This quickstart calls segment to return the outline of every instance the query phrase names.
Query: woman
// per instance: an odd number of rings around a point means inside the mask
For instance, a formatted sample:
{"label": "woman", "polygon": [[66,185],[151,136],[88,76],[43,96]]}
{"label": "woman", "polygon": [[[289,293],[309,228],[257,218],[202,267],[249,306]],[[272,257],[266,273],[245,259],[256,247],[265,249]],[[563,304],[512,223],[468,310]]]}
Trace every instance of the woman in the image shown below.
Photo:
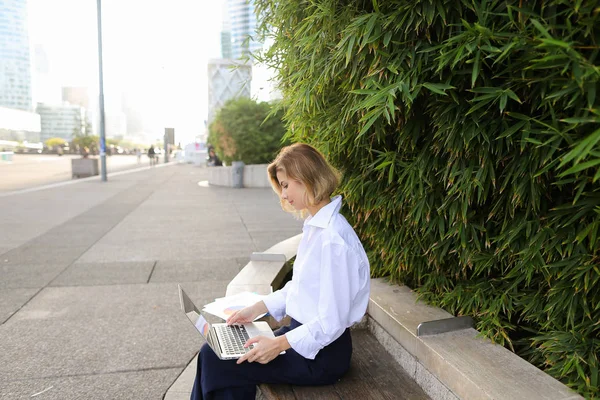
{"label": "woman", "polygon": [[338,174],[315,148],[305,144],[295,144],[282,149],[273,163],[267,167],[272,187],[279,197],[283,209],[301,216],[307,216],[293,269],[293,278],[281,289],[267,296],[264,300],[230,315],[227,324],[241,324],[250,322],[267,311],[279,321],[287,314],[291,317],[291,324],[277,331],[276,338],[257,337],[249,340],[245,346],[254,344],[254,348],[236,361],[220,360],[205,343],[198,356],[197,373],[191,399],[255,399],[256,385],[262,383],[283,383],[303,385],[322,385],[335,383],[349,368],[352,350],[352,345],[349,327],[361,320],[366,311],[369,296],[370,272],[368,259],[361,243],[353,229],[339,211],[342,204],[341,196],[330,198],[339,183]]}

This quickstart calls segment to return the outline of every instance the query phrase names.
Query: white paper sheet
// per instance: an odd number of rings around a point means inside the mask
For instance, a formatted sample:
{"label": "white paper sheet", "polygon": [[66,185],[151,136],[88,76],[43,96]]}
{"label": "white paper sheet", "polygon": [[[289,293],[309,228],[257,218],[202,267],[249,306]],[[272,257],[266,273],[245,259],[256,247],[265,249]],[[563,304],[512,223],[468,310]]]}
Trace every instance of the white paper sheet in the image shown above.
{"label": "white paper sheet", "polygon": [[[235,295],[216,299],[213,303],[206,304],[202,310],[206,312],[221,318],[225,320],[236,311],[252,305],[262,300],[264,296],[249,292],[243,292]],[[266,314],[262,314],[255,319],[259,319]]]}

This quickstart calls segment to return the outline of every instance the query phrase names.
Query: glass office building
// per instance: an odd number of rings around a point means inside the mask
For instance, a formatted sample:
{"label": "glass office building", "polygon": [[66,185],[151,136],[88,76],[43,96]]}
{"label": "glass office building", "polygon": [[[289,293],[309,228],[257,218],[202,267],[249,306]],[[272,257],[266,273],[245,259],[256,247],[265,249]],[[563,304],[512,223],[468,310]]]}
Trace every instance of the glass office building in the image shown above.
{"label": "glass office building", "polygon": [[256,35],[255,31],[257,26],[257,18],[256,20],[254,5],[252,0],[227,0],[227,6],[229,30],[231,34],[231,54],[233,59],[238,59],[258,50],[262,47],[261,43],[254,40],[248,40],[249,37],[256,39]]}
{"label": "glass office building", "polygon": [[31,67],[31,62],[27,18],[27,0],[0,0],[0,107],[19,109],[28,111],[32,110]]}

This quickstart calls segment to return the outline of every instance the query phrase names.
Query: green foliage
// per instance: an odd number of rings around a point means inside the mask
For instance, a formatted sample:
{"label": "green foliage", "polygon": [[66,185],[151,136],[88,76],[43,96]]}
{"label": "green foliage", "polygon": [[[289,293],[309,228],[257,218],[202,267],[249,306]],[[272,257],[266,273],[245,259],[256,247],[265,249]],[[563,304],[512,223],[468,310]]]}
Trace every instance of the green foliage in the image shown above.
{"label": "green foliage", "polygon": [[134,142],[127,140],[120,140],[116,145],[120,146],[124,148],[127,148],[131,150],[135,148],[136,149],[141,149],[147,147],[147,145]]}
{"label": "green foliage", "polygon": [[64,139],[56,137],[52,138],[47,139],[45,142],[46,147],[51,148],[64,145],[66,142]]}
{"label": "green foliage", "polygon": [[415,288],[422,298],[453,313],[475,316],[478,329],[588,397],[599,397],[598,356],[600,349],[600,115],[597,93],[600,79],[598,60],[600,27],[598,1],[574,0],[491,1],[475,0],[302,1],[256,0],[257,12],[264,15],[262,31],[275,42],[260,60],[278,70],[291,140],[313,143],[346,175],[341,190],[347,202],[349,217],[368,249],[374,276],[387,276]]}
{"label": "green foliage", "polygon": [[73,145],[76,145],[82,147],[80,148],[87,147],[88,149],[97,148],[99,147],[99,137],[97,136],[90,135],[86,135],[84,136],[80,136],[74,137],[72,141]]}
{"label": "green foliage", "polygon": [[215,146],[218,155],[228,164],[234,161],[242,161],[246,164],[256,164],[267,163],[273,160],[279,150],[283,145],[281,140],[287,130],[282,121],[283,110],[276,111],[269,115],[272,110],[272,105],[265,102],[257,102],[247,98],[236,98],[228,101],[217,113],[209,128],[208,142]]}

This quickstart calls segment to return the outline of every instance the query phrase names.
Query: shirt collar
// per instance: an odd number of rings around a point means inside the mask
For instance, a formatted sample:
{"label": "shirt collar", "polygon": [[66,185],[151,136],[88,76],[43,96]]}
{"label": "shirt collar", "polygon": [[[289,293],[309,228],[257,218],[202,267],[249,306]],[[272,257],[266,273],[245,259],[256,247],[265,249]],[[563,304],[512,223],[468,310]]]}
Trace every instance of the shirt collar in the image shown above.
{"label": "shirt collar", "polygon": [[308,217],[305,221],[304,225],[309,225],[321,228],[325,228],[328,226],[331,219],[334,214],[338,213],[341,207],[342,203],[342,198],[339,194],[331,199],[330,203],[323,207],[313,216]]}

